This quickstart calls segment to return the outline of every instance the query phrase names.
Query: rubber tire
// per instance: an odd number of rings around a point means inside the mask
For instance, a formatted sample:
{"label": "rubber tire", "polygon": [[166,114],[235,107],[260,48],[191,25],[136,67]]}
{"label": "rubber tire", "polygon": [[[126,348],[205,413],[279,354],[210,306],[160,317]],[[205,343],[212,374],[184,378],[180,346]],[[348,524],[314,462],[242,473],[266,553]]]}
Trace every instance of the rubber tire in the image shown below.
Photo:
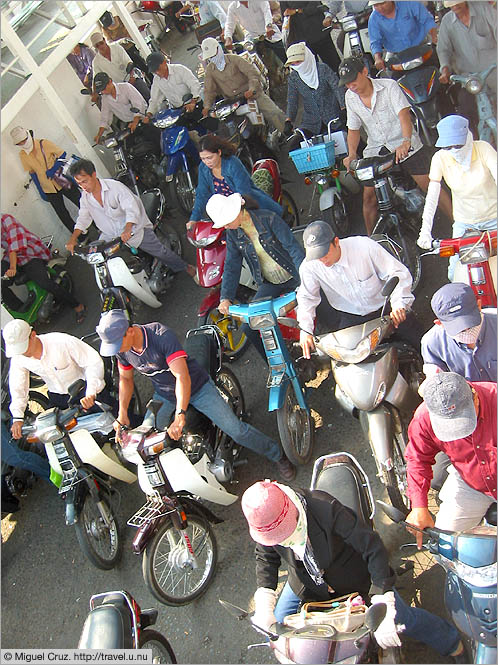
{"label": "rubber tire", "polygon": [[[218,323],[221,319],[227,318],[218,312],[217,308],[212,308],[204,315],[199,317],[198,322],[199,326],[210,324],[217,325],[230,343],[230,339],[228,335],[227,328],[229,321]],[[234,350],[229,346],[225,347],[223,351],[223,359],[230,363],[240,358],[250,345],[249,339],[243,334],[241,345]],[[232,320],[233,323],[240,327],[240,322]]]}
{"label": "rubber tire", "polygon": [[235,385],[236,391],[238,398],[237,409],[233,412],[240,418],[245,411],[245,402],[243,394],[241,385],[239,381],[233,372],[226,366],[222,365],[221,370],[217,373],[215,381],[216,386],[219,388],[218,383],[222,384],[222,389],[232,397],[233,397],[233,393],[226,388],[223,384],[221,380],[222,375],[227,376],[231,382]]}
{"label": "rubber tire", "polygon": [[277,422],[281,443],[285,454],[291,463],[297,466],[307,464],[312,457],[314,440],[314,422],[310,412],[307,416],[306,428],[309,429],[309,444],[304,454],[299,453],[296,449],[289,431],[288,422],[288,401],[292,401],[294,405],[298,406],[295,399],[294,391],[291,382],[287,380],[287,386],[284,398],[283,406],[277,412]]}
{"label": "rubber tire", "polygon": [[172,522],[169,519],[162,523],[148,543],[144,551],[142,565],[142,570],[145,583],[152,594],[158,601],[164,604],[172,606],[180,606],[185,605],[197,599],[203,595],[211,583],[217,566],[218,554],[216,540],[211,525],[205,520],[188,512],[186,516],[188,523],[195,523],[207,532],[212,547],[213,557],[210,570],[201,587],[192,593],[182,598],[177,598],[165,593],[157,583],[153,569],[153,561],[156,548],[168,529],[174,529]]}
{"label": "rubber tire", "polygon": [[[382,482],[385,487],[389,497],[389,500],[394,507],[400,510],[404,513],[409,509],[409,504],[408,499],[404,499],[402,494],[399,489],[398,480],[394,468],[388,471],[383,466],[382,471]],[[394,460],[399,457],[400,453],[398,442],[394,439],[393,444],[393,456]]]}
{"label": "rubber tire", "polygon": [[147,629],[141,631],[139,639],[139,649],[148,649],[147,643],[153,641],[159,644],[167,655],[166,659],[162,659],[158,661],[154,660],[154,662],[177,664],[177,662],[175,654],[169,642],[162,634],[155,630]]}
{"label": "rubber tire", "polygon": [[348,236],[350,229],[350,220],[348,216],[343,197],[334,197],[334,206],[321,211],[324,221],[328,223],[339,238],[343,238]]}
{"label": "rubber tire", "polygon": [[104,497],[102,500],[106,505],[114,522],[116,529],[116,536],[118,543],[114,556],[110,559],[103,559],[94,549],[88,537],[84,526],[82,522],[82,514],[87,501],[94,501],[88,492],[85,497],[82,509],[78,516],[78,520],[75,524],[76,536],[81,549],[94,566],[102,570],[109,570],[115,567],[121,558],[123,542],[120,533],[119,524],[109,505],[108,501]]}
{"label": "rubber tire", "polygon": [[168,183],[169,192],[170,192],[171,199],[179,210],[189,215],[190,215],[193,209],[198,176],[196,167],[191,166],[189,171],[192,182],[192,198],[191,205],[185,202],[186,201],[182,197],[178,195],[178,182],[182,183],[183,180],[185,188],[187,188],[187,176],[185,171],[179,169],[174,175],[172,181]]}
{"label": "rubber tire", "polygon": [[293,198],[287,191],[283,189],[282,191],[280,203],[284,210],[282,216],[284,220],[290,228],[294,228],[299,226],[299,214],[297,206]]}

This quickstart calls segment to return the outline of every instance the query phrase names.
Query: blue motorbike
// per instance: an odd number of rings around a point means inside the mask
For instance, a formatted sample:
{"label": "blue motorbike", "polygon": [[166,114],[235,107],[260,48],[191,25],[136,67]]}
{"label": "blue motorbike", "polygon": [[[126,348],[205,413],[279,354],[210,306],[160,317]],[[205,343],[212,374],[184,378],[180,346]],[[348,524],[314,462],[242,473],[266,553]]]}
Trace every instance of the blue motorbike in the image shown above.
{"label": "blue motorbike", "polygon": [[496,65],[494,64],[482,72],[462,75],[451,75],[449,80],[453,83],[459,83],[471,94],[476,95],[476,104],[479,116],[478,127],[479,139],[488,142],[496,148],[497,144],[497,122],[493,107],[496,105],[496,98],[493,105],[490,98],[490,90],[486,83],[488,76],[496,69]]}
{"label": "blue motorbike", "polygon": [[[496,503],[492,503],[485,516],[485,524],[463,532],[444,531],[438,528],[425,528],[422,532],[430,537],[427,547],[436,560],[446,571],[445,602],[448,611],[456,627],[471,641],[472,663],[497,664],[497,574]],[[415,527],[404,522],[405,515],[399,510],[381,501],[376,501],[392,521],[420,531]]]}
{"label": "blue motorbike", "polygon": [[246,322],[252,329],[260,332],[269,367],[267,386],[269,390],[269,400],[268,411],[277,411],[277,421],[280,438],[285,454],[294,465],[306,464],[311,458],[314,439],[314,422],[305,398],[305,390],[302,385],[298,371],[285,342],[284,335],[296,339],[289,331],[297,327],[296,319],[286,315],[293,311],[297,304],[295,292],[291,292],[277,298],[260,300],[255,300],[247,304],[230,305],[229,314],[235,319]]}

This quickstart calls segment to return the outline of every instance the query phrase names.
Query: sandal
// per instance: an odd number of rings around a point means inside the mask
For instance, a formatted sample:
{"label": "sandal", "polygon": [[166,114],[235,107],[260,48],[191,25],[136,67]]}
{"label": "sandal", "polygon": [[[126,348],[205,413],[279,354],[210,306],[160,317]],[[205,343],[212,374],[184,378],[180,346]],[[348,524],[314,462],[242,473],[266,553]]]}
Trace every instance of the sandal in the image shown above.
{"label": "sandal", "polygon": [[79,324],[83,323],[86,317],[87,313],[87,308],[84,304],[82,310],[76,312],[76,323]]}

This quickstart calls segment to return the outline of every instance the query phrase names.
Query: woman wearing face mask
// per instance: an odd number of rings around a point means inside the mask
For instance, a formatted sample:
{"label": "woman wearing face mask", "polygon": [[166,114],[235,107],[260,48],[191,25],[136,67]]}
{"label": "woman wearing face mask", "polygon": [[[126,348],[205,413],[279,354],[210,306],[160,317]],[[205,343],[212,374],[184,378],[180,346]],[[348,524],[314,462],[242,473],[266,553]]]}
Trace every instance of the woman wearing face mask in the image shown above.
{"label": "woman wearing face mask", "polygon": [[333,118],[340,117],[345,108],[345,88],[340,86],[337,74],[325,63],[317,63],[315,56],[304,42],[293,44],[287,49],[287,64],[291,70],[288,80],[287,103],[287,120],[293,124],[298,113],[299,96],[303,100],[303,114],[300,128],[310,136],[314,135],[326,130],[328,121]]}
{"label": "woman wearing face mask", "polygon": [[12,129],[10,133],[14,145],[19,149],[21,163],[25,171],[28,171],[39,192],[42,199],[50,203],[59,218],[71,234],[74,229],[74,222],[65,205],[63,197],[64,195],[79,207],[80,191],[74,183],[69,189],[64,189],[54,180],[54,176],[59,168],[64,165],[67,153],[51,141],[46,139],[34,139],[32,130],[29,131],[19,126]]}
{"label": "woman wearing face mask", "polygon": [[[466,118],[456,115],[451,115],[442,119],[437,126],[439,137],[435,145],[441,149],[433,155],[429,176],[430,181],[422,217],[422,225],[417,244],[424,249],[430,249],[432,245],[432,229],[434,216],[438,201],[442,177],[451,190],[452,196],[454,221],[452,231],[453,237],[460,237],[469,229],[476,229],[481,231],[497,229],[497,152],[487,141],[474,141],[469,128],[469,123]],[[448,277],[452,282],[457,257],[450,257]]]}

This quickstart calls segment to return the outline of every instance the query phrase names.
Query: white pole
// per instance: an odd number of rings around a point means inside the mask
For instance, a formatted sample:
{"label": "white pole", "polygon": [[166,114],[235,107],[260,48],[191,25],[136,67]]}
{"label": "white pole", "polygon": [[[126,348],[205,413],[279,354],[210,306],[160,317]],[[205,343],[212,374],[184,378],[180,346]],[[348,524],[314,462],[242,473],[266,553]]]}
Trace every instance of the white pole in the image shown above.
{"label": "white pole", "polygon": [[131,37],[141,52],[143,58],[146,59],[150,52],[150,50],[137,25],[131,15],[127,7],[125,7],[124,3],[118,2],[113,2],[113,9],[120,18],[130,34]]}

